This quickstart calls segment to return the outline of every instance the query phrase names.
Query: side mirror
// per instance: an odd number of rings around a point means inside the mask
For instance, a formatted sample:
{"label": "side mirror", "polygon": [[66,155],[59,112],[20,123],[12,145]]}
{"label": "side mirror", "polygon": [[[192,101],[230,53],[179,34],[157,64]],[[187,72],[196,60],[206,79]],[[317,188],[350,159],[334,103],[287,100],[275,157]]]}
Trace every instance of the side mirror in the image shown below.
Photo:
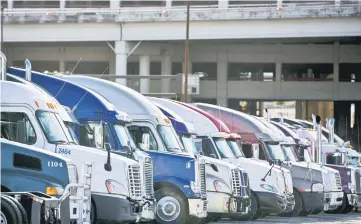
{"label": "side mirror", "polygon": [[253,157],[257,159],[259,159],[259,144],[253,144],[251,145]]}
{"label": "side mirror", "polygon": [[272,166],[274,163],[275,162],[271,159],[268,160],[270,166]]}
{"label": "side mirror", "polygon": [[142,143],[139,143],[139,147],[143,150],[149,150],[150,146],[150,135],[147,133],[143,133],[142,138]]}
{"label": "side mirror", "polygon": [[107,162],[108,163],[104,164],[104,169],[107,171],[111,171],[112,169],[111,165],[110,156],[111,145],[108,143],[104,143],[104,146],[107,151]]}
{"label": "side mirror", "polygon": [[103,132],[103,127],[101,126],[99,127],[95,127],[93,128],[94,144],[96,148],[98,148],[102,149],[104,145]]}
{"label": "side mirror", "polygon": [[26,143],[26,131],[25,122],[23,121],[18,121],[17,124],[17,134],[16,132],[17,136],[15,137],[17,137],[17,141],[21,143]]}
{"label": "side mirror", "polygon": [[212,158],[217,158],[215,154],[210,154],[209,156]]}

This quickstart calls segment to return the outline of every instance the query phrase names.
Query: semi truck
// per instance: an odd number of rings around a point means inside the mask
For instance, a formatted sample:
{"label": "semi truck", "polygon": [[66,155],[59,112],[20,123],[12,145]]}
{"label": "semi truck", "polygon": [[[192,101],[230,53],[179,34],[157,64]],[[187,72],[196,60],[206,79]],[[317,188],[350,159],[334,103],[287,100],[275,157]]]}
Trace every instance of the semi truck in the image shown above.
{"label": "semi truck", "polygon": [[[324,201],[325,205],[323,210],[326,211],[334,210],[335,209],[342,204],[343,193],[341,183],[341,177],[339,171],[322,165],[314,162],[310,153],[310,150],[312,146],[312,142],[306,139],[301,138],[297,134],[293,129],[293,128],[288,126],[283,123],[282,118],[280,123],[273,121],[270,122],[277,127],[288,137],[293,139],[294,143],[290,146],[296,156],[296,159],[300,162],[304,162],[308,167],[312,167],[316,169],[321,169],[324,188]],[[318,211],[314,211],[313,214],[319,213]]]}
{"label": "semi truck", "polygon": [[219,160],[210,156],[207,150],[200,147],[197,148],[194,141],[197,135],[192,124],[185,122],[177,113],[166,107],[154,101],[153,97],[148,97],[171,121],[180,140],[188,152],[198,156],[206,161],[206,166],[207,196],[209,201],[208,206],[208,212],[207,221],[216,221],[222,218],[228,218],[234,216],[238,216],[247,215],[249,210],[249,183],[247,178],[245,178],[246,173],[243,169],[240,173],[238,167],[227,162]]}
{"label": "semi truck", "polygon": [[[94,173],[91,186],[92,197],[86,206],[85,211],[90,212],[91,222],[94,223],[98,220],[108,220],[128,222],[139,221],[144,201],[141,192],[142,181],[140,177],[140,166],[136,161],[111,153],[109,147],[105,150],[94,150],[94,149],[77,145],[73,140],[59,114],[60,105],[58,101],[43,90],[27,84],[17,82],[13,81],[2,81],[1,86],[2,95],[1,102],[1,119],[6,118],[6,121],[13,124],[12,128],[17,128],[19,124],[25,125],[24,139],[13,138],[12,140],[39,147],[59,154],[71,159],[78,166],[78,173],[80,173],[79,168],[84,161],[92,163]],[[32,75],[30,63],[28,62],[25,70],[21,70],[13,68],[8,69],[10,73],[26,76],[26,80],[31,81]],[[100,133],[101,129],[93,128],[93,132]]]}
{"label": "semi truck", "polygon": [[[247,220],[256,219],[263,215],[263,213],[282,213],[286,208],[287,201],[283,193],[285,188],[285,181],[280,170],[276,168],[270,171],[271,166],[268,164],[254,160],[239,157],[236,159],[232,159],[236,164],[238,166],[244,168],[247,172],[250,185],[250,191],[251,207],[249,213],[246,215],[238,217],[234,217],[234,219],[243,220]],[[217,125],[210,119],[206,116],[190,108],[178,103],[178,101],[166,100],[167,99],[153,98],[156,102],[161,104],[174,111],[187,122],[193,124],[195,131],[200,130],[197,134],[201,134],[204,136],[198,144],[203,143],[203,140],[207,140],[209,146],[207,149],[209,150],[208,154],[216,158],[222,158],[216,150],[220,146],[224,147],[224,144],[217,146],[213,140],[217,133],[223,133],[223,135],[218,135],[219,138],[228,138],[227,127]],[[268,200],[274,196],[275,198],[280,197],[283,199],[280,204],[274,203],[270,203]],[[271,175],[266,177],[265,181],[260,181],[269,171]],[[217,119],[211,118],[216,122]],[[221,124],[219,121],[217,124]],[[209,134],[215,134],[213,135],[207,135]],[[219,143],[224,143],[223,141]]]}
{"label": "semi truck", "polygon": [[[295,199],[293,193],[294,192],[292,178],[290,171],[282,166],[281,160],[268,160],[266,155],[268,147],[274,147],[275,143],[281,141],[280,137],[276,135],[272,132],[259,121],[249,115],[248,116],[240,112],[230,109],[209,104],[201,103],[193,103],[193,105],[222,120],[225,125],[229,128],[230,133],[234,133],[239,134],[242,138],[242,148],[244,155],[250,160],[242,159],[245,161],[258,161],[258,163],[253,170],[251,168],[249,172],[251,176],[264,174],[264,176],[260,178],[256,178],[254,186],[257,193],[257,197],[260,201],[260,204],[266,214],[275,213],[282,214],[291,212],[295,206]],[[261,164],[269,164],[270,169],[266,169],[265,173],[259,171]],[[277,178],[269,184],[264,182],[272,176],[279,177]],[[271,171],[273,171],[278,174],[268,176]],[[251,190],[252,188],[252,178],[250,178],[251,184]],[[277,203],[269,203],[272,201],[277,201]],[[243,116],[247,116],[247,120]]]}
{"label": "semi truck", "polygon": [[[125,124],[138,148],[147,152],[151,157],[153,161],[155,198],[157,202],[156,219],[157,223],[186,223],[194,220],[201,221],[205,219],[207,215],[207,196],[205,174],[205,161],[186,152],[179,140],[173,127],[170,120],[150,101],[146,97],[135,91],[113,82],[84,76],[61,76],[62,79],[85,87],[97,92],[107,99],[116,109],[128,113],[132,118],[132,122]],[[119,146],[116,150],[123,151]]]}

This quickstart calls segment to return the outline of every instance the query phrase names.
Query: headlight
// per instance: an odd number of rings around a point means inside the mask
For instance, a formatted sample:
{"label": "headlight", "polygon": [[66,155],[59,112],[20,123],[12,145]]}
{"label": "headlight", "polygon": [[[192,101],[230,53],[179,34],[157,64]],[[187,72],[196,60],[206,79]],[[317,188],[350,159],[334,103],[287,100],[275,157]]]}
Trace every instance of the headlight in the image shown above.
{"label": "headlight", "polygon": [[114,194],[123,194],[126,190],[126,189],[123,185],[118,182],[114,180],[106,180],[105,184],[109,193]]}
{"label": "headlight", "polygon": [[312,192],[323,192],[324,190],[323,184],[319,183],[315,183],[317,184],[312,184],[312,187],[311,188]]}
{"label": "headlight", "polygon": [[190,184],[191,188],[194,193],[200,193],[200,189],[199,188],[196,184],[195,182],[191,181]]}
{"label": "headlight", "polygon": [[68,164],[68,171],[69,179],[69,183],[78,183],[78,176],[77,169],[76,165],[72,164]]}
{"label": "headlight", "polygon": [[265,184],[261,184],[260,187],[268,191],[275,192],[273,193],[278,193],[278,192],[277,188],[271,185]]}
{"label": "headlight", "polygon": [[224,192],[231,193],[231,190],[229,186],[228,186],[224,183],[220,181],[216,180],[215,182],[214,180],[214,186],[216,191],[219,192]]}

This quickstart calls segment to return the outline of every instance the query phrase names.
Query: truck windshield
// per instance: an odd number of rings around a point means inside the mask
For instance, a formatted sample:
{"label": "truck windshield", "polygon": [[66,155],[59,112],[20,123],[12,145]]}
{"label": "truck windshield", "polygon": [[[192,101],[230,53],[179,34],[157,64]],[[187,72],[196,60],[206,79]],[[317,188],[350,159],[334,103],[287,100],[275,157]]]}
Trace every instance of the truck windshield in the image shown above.
{"label": "truck windshield", "polygon": [[198,152],[198,151],[191,135],[183,134],[179,134],[181,140],[184,146],[187,151],[187,152],[197,154]]}
{"label": "truck windshield", "polygon": [[180,152],[184,151],[184,150],[181,145],[177,138],[174,130],[171,126],[159,125],[158,124],[157,128],[160,135],[165,146],[167,151],[172,152]]}
{"label": "truck windshield", "polygon": [[295,155],[291,145],[281,145],[286,161],[297,162],[298,160],[297,156]]}
{"label": "truck windshield", "polygon": [[312,162],[312,158],[309,152],[309,147],[300,146],[304,148],[303,151],[303,157],[305,162]]}
{"label": "truck windshield", "polygon": [[272,144],[266,143],[267,149],[270,155],[273,160],[278,160],[285,161],[285,158],[281,148],[279,144]]}
{"label": "truck windshield", "polygon": [[235,157],[232,152],[232,151],[224,138],[214,137],[213,139],[216,145],[220,155],[223,158],[235,158]]}
{"label": "truck windshield", "polygon": [[343,162],[343,158],[342,154],[338,153],[337,154],[331,153],[327,153],[326,156],[326,164],[339,165],[344,165]]}
{"label": "truck windshield", "polygon": [[236,141],[229,139],[227,139],[227,143],[230,148],[232,151],[232,152],[236,158],[245,157],[245,156],[242,151],[239,147]]}
{"label": "truck windshield", "polygon": [[36,111],[36,116],[45,135],[49,143],[55,143],[68,144],[69,142],[61,124],[55,113],[51,112],[43,111],[38,111],[40,110]]}
{"label": "truck windshield", "polygon": [[135,149],[136,147],[134,142],[127,128],[120,124],[114,124],[114,128],[116,132],[118,138],[121,143],[122,146],[128,146],[132,149]]}

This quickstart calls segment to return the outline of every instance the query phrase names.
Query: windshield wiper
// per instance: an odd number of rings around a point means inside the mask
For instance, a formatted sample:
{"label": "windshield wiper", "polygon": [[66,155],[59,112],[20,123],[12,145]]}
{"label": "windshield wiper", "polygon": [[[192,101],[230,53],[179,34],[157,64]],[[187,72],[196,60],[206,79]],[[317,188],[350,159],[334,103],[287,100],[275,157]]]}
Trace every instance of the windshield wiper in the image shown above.
{"label": "windshield wiper", "polygon": [[272,165],[268,172],[267,171],[266,175],[261,179],[264,183],[268,174],[270,175],[268,176],[271,176],[271,172],[275,164],[272,160]]}

